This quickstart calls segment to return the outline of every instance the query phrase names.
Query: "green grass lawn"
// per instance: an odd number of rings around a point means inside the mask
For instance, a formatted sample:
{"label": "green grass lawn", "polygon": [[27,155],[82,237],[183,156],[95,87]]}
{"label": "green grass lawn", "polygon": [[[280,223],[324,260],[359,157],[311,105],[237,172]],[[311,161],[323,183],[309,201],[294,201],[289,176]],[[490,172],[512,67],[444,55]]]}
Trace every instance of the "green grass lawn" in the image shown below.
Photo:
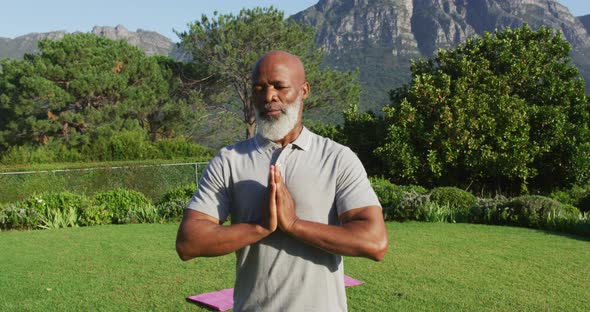
{"label": "green grass lawn", "polygon": [[[590,243],[588,239],[520,228],[462,224],[424,223],[388,223],[390,248],[384,262],[376,263],[366,259],[345,258],[345,273],[366,283],[347,290],[350,311],[472,311],[489,310],[512,311],[590,311]],[[234,255],[183,262],[177,258],[174,247],[177,224],[143,224],[139,225],[122,225],[0,233],[0,311],[82,311],[155,310],[159,311],[204,310],[184,300],[186,296],[233,287]]]}

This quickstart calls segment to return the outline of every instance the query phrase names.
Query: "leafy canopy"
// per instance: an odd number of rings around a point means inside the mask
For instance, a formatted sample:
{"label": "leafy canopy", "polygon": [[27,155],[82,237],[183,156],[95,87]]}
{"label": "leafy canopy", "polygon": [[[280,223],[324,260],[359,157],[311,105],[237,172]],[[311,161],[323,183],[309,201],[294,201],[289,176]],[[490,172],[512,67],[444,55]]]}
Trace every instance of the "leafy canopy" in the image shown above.
{"label": "leafy canopy", "polygon": [[200,20],[189,24],[189,31],[178,33],[182,48],[190,53],[195,63],[205,65],[212,78],[230,93],[234,100],[233,111],[238,107],[243,111],[243,121],[247,126],[246,137],[253,136],[255,129],[255,114],[252,99],[250,75],[256,60],[265,53],[274,50],[284,50],[300,57],[305,66],[307,80],[311,83],[312,92],[305,104],[306,112],[313,111],[322,119],[329,119],[332,114],[353,103],[358,103],[360,94],[360,86],[357,72],[349,72],[343,73],[326,68],[322,69],[322,51],[314,43],[315,29],[284,18],[284,13],[271,7],[266,8],[242,9],[238,15],[215,15],[211,18],[203,15]]}
{"label": "leafy canopy", "polygon": [[[455,49],[441,50],[430,60],[412,62],[412,82],[391,92],[392,104],[384,108],[384,117],[382,121],[373,118],[373,123],[382,123],[385,134],[373,145],[375,154],[383,163],[385,172],[397,183],[417,183],[425,185],[454,185],[478,187],[482,189],[512,192],[526,191],[530,186],[536,189],[546,189],[586,181],[590,175],[590,123],[588,100],[584,94],[584,83],[575,67],[570,63],[568,42],[558,33],[546,27],[535,31],[526,26],[499,31],[494,34],[486,33],[483,37],[471,39]],[[352,122],[367,119],[365,114],[349,114],[347,119]]]}
{"label": "leafy canopy", "polygon": [[106,137],[124,130],[145,132],[154,140],[161,137],[173,137],[182,132],[182,125],[196,116],[193,107],[196,102],[188,97],[180,98],[174,95],[180,84],[173,74],[170,62],[160,57],[146,57],[144,52],[123,41],[115,41],[89,34],[71,34],[58,41],[44,40],[39,42],[39,54],[27,54],[22,61],[3,59],[0,74],[0,148],[5,149],[10,146],[28,144],[44,145],[53,140],[64,142],[67,146],[80,148],[101,137]]}

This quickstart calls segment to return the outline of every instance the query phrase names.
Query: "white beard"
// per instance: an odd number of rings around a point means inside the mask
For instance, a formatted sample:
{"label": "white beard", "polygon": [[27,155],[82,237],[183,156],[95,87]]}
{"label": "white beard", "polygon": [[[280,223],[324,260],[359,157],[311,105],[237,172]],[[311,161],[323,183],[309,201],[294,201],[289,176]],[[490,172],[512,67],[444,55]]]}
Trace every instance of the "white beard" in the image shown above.
{"label": "white beard", "polygon": [[281,107],[282,114],[275,118],[265,118],[259,109],[255,107],[257,127],[257,133],[258,133],[265,138],[271,141],[277,141],[283,139],[296,125],[299,119],[299,114],[302,103],[302,97],[298,96],[293,103],[288,103],[282,109]]}

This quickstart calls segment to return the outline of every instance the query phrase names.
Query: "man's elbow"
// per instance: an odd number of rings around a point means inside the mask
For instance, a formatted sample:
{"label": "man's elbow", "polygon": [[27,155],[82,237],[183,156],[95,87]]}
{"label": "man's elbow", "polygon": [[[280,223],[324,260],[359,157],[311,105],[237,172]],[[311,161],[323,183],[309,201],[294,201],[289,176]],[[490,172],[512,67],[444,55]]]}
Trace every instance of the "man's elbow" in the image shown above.
{"label": "man's elbow", "polygon": [[177,253],[181,260],[186,261],[187,261],[194,258],[195,256],[192,255],[189,251],[186,245],[187,244],[185,244],[181,242],[176,242],[176,249]]}
{"label": "man's elbow", "polygon": [[374,243],[369,253],[368,258],[369,258],[375,261],[379,262],[383,260],[387,252],[388,246],[388,241],[387,237],[384,237],[374,242]]}

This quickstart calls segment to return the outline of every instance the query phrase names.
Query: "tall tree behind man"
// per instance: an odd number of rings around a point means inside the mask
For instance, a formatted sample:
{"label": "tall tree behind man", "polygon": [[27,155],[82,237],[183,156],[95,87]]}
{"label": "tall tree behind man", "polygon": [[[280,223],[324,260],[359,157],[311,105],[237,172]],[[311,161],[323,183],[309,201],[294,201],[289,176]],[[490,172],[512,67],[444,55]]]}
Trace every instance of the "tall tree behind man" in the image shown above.
{"label": "tall tree behind man", "polygon": [[189,30],[178,34],[181,40],[180,46],[192,55],[193,62],[205,65],[212,78],[219,82],[231,95],[234,101],[228,106],[235,111],[240,105],[243,112],[243,120],[246,125],[246,138],[254,136],[256,129],[255,113],[251,97],[251,89],[250,74],[255,62],[262,54],[272,50],[285,50],[299,56],[306,65],[307,80],[315,87],[306,103],[307,118],[313,110],[316,120],[324,121],[339,117],[341,111],[352,104],[358,104],[360,97],[360,85],[357,72],[343,72],[321,67],[323,57],[322,52],[314,43],[315,29],[284,18],[284,13],[271,7],[266,8],[242,9],[238,15],[219,15],[215,13],[213,19],[203,15],[200,20],[189,24]]}

